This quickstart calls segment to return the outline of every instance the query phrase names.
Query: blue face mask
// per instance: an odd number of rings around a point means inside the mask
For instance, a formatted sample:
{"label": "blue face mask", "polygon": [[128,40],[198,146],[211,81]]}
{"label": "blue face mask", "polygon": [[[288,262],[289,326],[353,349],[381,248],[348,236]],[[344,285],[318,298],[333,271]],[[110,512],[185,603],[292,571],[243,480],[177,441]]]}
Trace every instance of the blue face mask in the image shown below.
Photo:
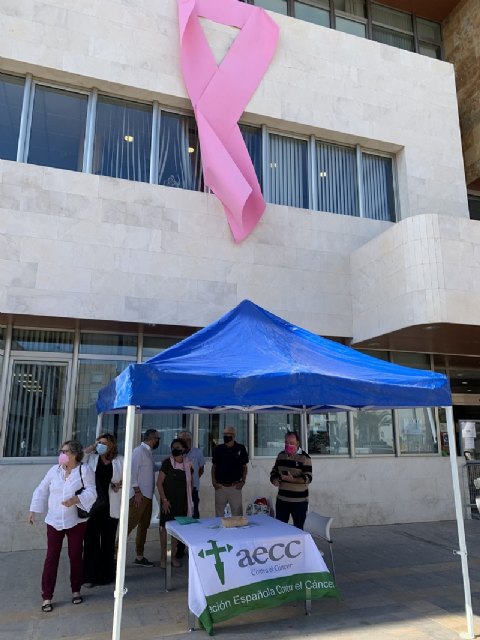
{"label": "blue face mask", "polygon": [[108,450],[108,446],[103,443],[97,443],[96,446],[96,452],[100,455],[104,455]]}

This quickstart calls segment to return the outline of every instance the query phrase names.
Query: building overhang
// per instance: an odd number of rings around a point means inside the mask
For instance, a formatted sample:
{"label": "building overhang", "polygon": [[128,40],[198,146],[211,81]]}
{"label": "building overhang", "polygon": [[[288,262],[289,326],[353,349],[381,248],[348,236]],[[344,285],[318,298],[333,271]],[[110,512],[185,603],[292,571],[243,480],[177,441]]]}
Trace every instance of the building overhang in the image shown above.
{"label": "building overhang", "polygon": [[364,341],[352,342],[351,346],[364,349],[401,351],[444,354],[453,354],[473,356],[480,356],[480,326],[472,325],[445,323],[435,323],[411,326],[377,336]]}

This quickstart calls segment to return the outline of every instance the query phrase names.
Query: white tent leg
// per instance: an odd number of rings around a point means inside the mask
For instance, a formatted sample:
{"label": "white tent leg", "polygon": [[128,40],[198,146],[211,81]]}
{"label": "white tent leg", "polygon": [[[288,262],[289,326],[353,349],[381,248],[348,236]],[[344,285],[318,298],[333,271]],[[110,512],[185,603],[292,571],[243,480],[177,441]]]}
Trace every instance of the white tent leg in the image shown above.
{"label": "white tent leg", "polygon": [[125,441],[124,461],[122,485],[122,492],[121,507],[119,523],[119,539],[117,555],[117,562],[116,579],[114,596],[115,600],[113,621],[112,640],[120,640],[121,634],[121,623],[123,603],[126,549],[128,530],[128,519],[131,476],[131,466],[133,443],[135,420],[135,406],[128,406],[127,411]]}
{"label": "white tent leg", "polygon": [[475,639],[470,584],[469,577],[467,553],[464,524],[462,502],[457,461],[457,457],[455,435],[453,413],[452,407],[445,407],[447,422],[447,427],[451,469],[455,506],[459,543],[459,551],[455,552],[460,555],[464,587],[465,607],[467,626],[467,639]]}
{"label": "white tent leg", "polygon": [[99,413],[97,417],[96,432],[96,438],[98,438],[102,431],[103,415],[103,413]]}

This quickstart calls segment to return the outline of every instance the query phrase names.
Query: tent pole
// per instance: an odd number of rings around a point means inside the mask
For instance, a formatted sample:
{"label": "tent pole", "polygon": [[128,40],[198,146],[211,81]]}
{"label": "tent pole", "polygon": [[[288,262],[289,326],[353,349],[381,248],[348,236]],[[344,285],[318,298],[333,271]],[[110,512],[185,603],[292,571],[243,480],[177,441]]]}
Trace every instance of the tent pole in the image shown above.
{"label": "tent pole", "polygon": [[453,413],[453,407],[445,407],[446,415],[452,479],[459,544],[459,550],[453,551],[460,556],[461,561],[464,589],[466,619],[467,621],[467,638],[471,639],[475,638],[469,575],[463,512],[458,469]]}
{"label": "tent pole", "polygon": [[98,438],[102,431],[103,415],[103,413],[99,413],[97,416],[96,433],[96,438]]}
{"label": "tent pole", "polygon": [[122,486],[121,508],[119,522],[119,538],[117,554],[117,564],[114,600],[115,598],[112,634],[112,640],[120,640],[121,634],[121,624],[124,590],[125,564],[127,537],[128,537],[128,519],[130,492],[131,474],[131,465],[133,445],[133,439],[135,423],[135,406],[129,405],[127,409],[124,460]]}

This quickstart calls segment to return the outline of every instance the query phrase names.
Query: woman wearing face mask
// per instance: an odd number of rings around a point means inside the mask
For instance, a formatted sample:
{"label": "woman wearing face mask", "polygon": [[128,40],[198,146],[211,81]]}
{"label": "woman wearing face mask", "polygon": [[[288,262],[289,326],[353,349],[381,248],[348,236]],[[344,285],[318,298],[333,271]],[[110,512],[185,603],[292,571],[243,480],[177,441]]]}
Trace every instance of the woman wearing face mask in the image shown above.
{"label": "woman wearing face mask", "polygon": [[[164,569],[166,565],[167,543],[167,535],[165,527],[166,522],[178,516],[191,516],[193,511],[192,492],[192,477],[193,469],[191,463],[182,455],[188,450],[188,445],[183,439],[177,438],[171,442],[171,456],[163,461],[157,480],[157,486],[161,502],[160,525],[160,534],[161,556],[160,567]],[[172,566],[177,567],[182,565],[175,557],[177,541],[172,537]]]}
{"label": "woman wearing face mask", "polygon": [[308,507],[308,486],[312,480],[312,468],[310,456],[301,449],[298,434],[294,432],[286,432],[285,437],[285,449],[279,453],[270,474],[270,481],[278,490],[275,510],[277,519],[287,523],[291,515],[294,526],[302,529],[306,518]]}
{"label": "woman wearing face mask", "polygon": [[63,443],[59,451],[58,463],[50,469],[33,493],[28,520],[33,526],[36,513],[46,512],[45,521],[47,525],[47,552],[42,575],[42,611],[46,613],[53,610],[52,602],[56,581],[61,550],[64,537],[67,536],[70,565],[70,579],[73,605],[84,602],[80,592],[83,578],[82,548],[87,522],[79,518],[77,512],[77,504],[88,512],[97,498],[94,474],[87,465],[82,465],[83,451],[80,443],[72,439]]}
{"label": "woman wearing face mask", "polygon": [[88,464],[94,473],[98,498],[94,505],[88,522],[84,545],[84,586],[88,588],[113,582],[115,577],[115,545],[116,533],[120,514],[123,467],[123,457],[119,455],[115,437],[109,433],[104,433],[98,436],[94,444],[85,449]]}

